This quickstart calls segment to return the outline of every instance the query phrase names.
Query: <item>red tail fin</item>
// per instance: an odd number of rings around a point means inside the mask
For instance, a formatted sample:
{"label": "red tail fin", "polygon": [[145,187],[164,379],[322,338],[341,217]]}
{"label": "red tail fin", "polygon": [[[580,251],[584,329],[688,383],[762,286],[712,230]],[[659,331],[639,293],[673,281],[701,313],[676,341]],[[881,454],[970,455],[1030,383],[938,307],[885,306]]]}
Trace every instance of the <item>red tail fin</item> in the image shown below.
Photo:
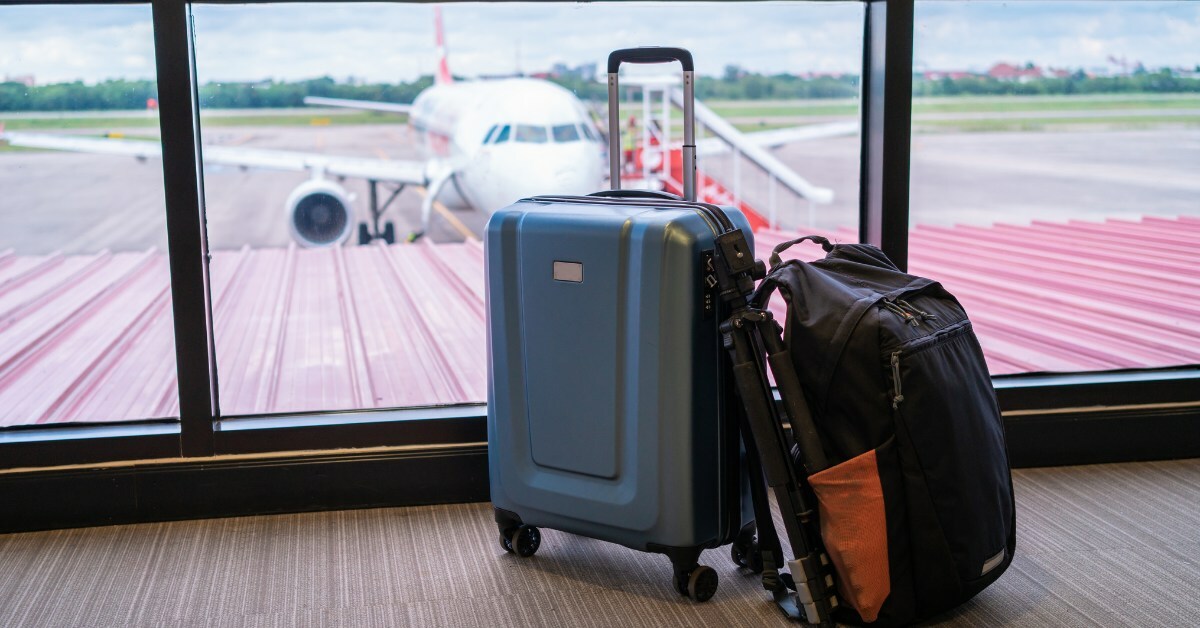
{"label": "red tail fin", "polygon": [[441,6],[434,6],[434,18],[436,51],[438,58],[438,68],[435,77],[436,84],[443,84],[452,83],[453,79],[448,66],[447,56],[441,11]]}

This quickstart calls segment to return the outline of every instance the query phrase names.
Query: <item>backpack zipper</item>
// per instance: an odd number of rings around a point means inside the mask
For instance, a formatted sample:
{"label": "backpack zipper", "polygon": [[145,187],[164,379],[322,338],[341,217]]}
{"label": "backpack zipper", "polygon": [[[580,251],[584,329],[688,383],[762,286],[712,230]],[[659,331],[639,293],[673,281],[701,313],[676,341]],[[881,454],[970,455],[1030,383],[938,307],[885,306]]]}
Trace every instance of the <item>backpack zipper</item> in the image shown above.
{"label": "backpack zipper", "polygon": [[[969,320],[964,320],[937,331],[933,334],[904,343],[904,349],[896,350],[890,354],[890,363],[894,387],[892,406],[894,410],[898,410],[899,404],[904,401],[900,369],[900,357],[906,350],[911,355],[925,350],[929,348],[958,337],[970,331],[972,327]],[[932,318],[936,318],[931,315],[926,315]]]}
{"label": "backpack zipper", "polygon": [[894,351],[891,355],[890,361],[894,384],[894,396],[892,402],[892,406],[894,410],[898,410],[898,406],[904,399],[901,387],[900,362],[901,351]]}
{"label": "backpack zipper", "polygon": [[920,321],[915,315],[909,312],[896,302],[890,301],[886,299],[882,301],[884,308],[901,317],[902,320],[914,327],[918,326]]}
{"label": "backpack zipper", "polygon": [[936,316],[923,311],[917,308],[905,300],[901,299],[890,300],[885,299],[881,301],[884,308],[899,316],[905,322],[914,327],[918,327],[923,322],[930,320],[937,320]]}
{"label": "backpack zipper", "polygon": [[927,320],[936,320],[936,316],[920,310],[905,300],[897,299],[897,303],[909,310],[923,322]]}

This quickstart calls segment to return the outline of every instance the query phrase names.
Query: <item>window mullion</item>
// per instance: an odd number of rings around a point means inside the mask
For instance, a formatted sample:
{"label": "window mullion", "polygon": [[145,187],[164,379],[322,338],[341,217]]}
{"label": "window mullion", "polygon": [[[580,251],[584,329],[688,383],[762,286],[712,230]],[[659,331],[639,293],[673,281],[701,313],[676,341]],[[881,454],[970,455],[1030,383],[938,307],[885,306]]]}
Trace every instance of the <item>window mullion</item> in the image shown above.
{"label": "window mullion", "polygon": [[207,246],[203,209],[198,111],[189,6],[181,0],[156,0],[152,3],[159,101],[159,115],[162,147],[175,344],[181,424],[181,453],[185,456],[207,456],[213,453],[213,422],[218,406],[212,325]]}
{"label": "window mullion", "polygon": [[907,269],[909,201],[914,2],[910,0],[871,0],[866,2],[863,65],[861,82],[862,98],[860,196],[860,241],[879,246],[900,269]]}

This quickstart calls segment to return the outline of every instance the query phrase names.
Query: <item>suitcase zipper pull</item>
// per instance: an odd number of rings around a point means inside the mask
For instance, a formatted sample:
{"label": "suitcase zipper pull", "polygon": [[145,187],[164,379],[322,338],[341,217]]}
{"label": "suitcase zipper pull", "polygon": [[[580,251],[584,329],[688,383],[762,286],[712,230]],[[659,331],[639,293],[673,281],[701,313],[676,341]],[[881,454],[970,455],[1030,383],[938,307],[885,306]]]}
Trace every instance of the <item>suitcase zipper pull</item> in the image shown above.
{"label": "suitcase zipper pull", "polygon": [[895,394],[893,398],[892,405],[893,409],[897,410],[899,405],[904,399],[901,388],[900,363],[900,351],[892,352],[890,361],[894,382],[894,388]]}

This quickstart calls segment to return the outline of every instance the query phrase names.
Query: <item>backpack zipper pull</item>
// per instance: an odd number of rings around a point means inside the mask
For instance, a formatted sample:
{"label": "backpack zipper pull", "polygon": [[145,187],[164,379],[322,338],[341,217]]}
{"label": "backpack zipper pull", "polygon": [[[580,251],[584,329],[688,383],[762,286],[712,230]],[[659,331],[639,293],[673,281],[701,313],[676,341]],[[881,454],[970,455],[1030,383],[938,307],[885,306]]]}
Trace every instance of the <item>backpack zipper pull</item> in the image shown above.
{"label": "backpack zipper pull", "polygon": [[919,322],[915,316],[896,303],[885,300],[883,302],[885,308],[901,317],[903,321],[915,327],[918,326]]}
{"label": "backpack zipper pull", "polygon": [[895,394],[893,398],[892,406],[895,411],[899,405],[904,399],[901,388],[900,363],[900,358],[901,352],[898,351],[891,354],[891,358],[890,362],[894,381],[894,386]]}
{"label": "backpack zipper pull", "polygon": [[917,315],[922,322],[928,320],[936,320],[936,316],[920,310],[905,300],[897,300],[897,303],[907,308]]}

